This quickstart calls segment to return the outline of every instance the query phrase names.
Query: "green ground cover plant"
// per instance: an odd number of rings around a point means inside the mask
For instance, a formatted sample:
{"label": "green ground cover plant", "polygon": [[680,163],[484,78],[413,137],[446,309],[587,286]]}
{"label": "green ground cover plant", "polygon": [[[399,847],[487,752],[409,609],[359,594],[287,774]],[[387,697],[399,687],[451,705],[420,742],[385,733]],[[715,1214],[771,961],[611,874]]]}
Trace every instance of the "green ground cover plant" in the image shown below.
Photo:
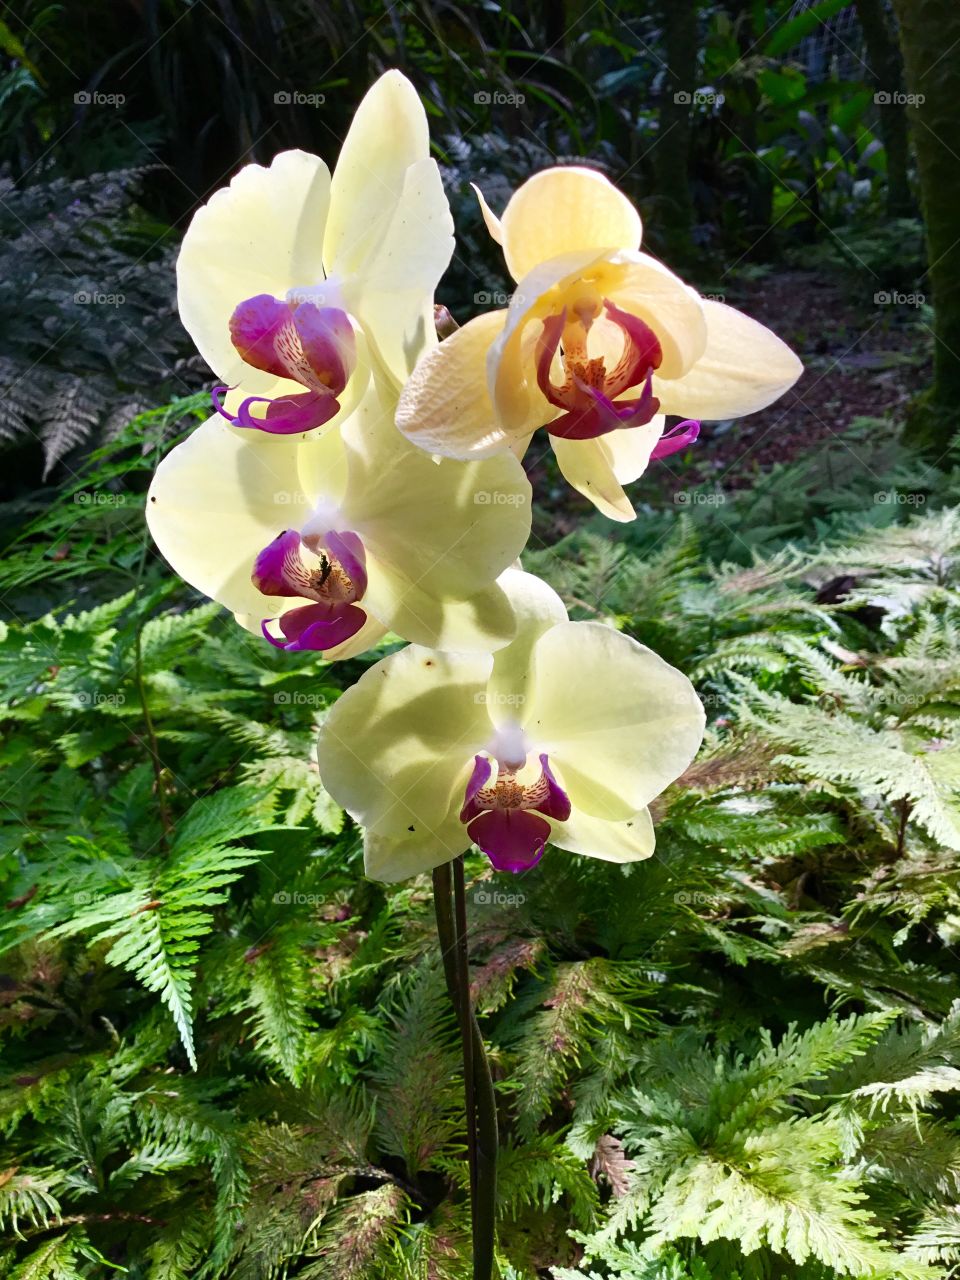
{"label": "green ground cover plant", "polygon": [[[859,523],[846,511],[776,548],[749,549],[752,494],[719,508],[677,508],[653,546],[615,547],[590,529],[530,558],[581,617],[597,610],[690,671],[708,710],[708,750],[659,803],[657,856],[627,869],[560,854],[519,878],[494,875],[479,854],[468,860],[472,989],[492,1053],[503,1135],[499,1254],[504,1275],[576,1277],[945,1276],[958,1256],[957,977],[960,633],[957,572],[960,526],[951,505],[874,504]],[[3,700],[3,1141],[0,1184],[9,1276],[191,1276],[461,1277],[470,1267],[456,1034],[435,952],[428,880],[379,887],[361,877],[359,833],[324,793],[311,753],[318,720],[376,651],[344,669],[308,655],[278,655],[175,582],[146,553],[142,490],[157,450],[201,408],[190,400],[138,419],[8,546],[0,577],[30,607],[6,620],[0,651]],[[808,463],[779,478],[786,491],[811,482]]]}

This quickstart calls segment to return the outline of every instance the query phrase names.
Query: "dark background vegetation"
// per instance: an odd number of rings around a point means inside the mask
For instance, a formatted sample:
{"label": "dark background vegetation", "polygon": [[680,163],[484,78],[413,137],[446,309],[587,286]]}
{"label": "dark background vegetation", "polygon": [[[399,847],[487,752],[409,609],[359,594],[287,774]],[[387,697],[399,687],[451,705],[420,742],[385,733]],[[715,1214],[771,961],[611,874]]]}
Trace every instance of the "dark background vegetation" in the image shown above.
{"label": "dark background vegetation", "polygon": [[[16,14],[6,6],[0,31],[5,66],[0,86],[0,222],[5,244],[0,300],[2,435],[17,451],[2,483],[20,491],[99,430],[109,435],[131,412],[201,386],[204,377],[170,305],[170,263],[192,210],[244,163],[295,145],[318,152],[332,164],[356,103],[373,78],[390,65],[403,68],[423,95],[457,221],[459,248],[441,296],[461,318],[506,287],[502,265],[482,227],[468,183],[477,179],[496,208],[530,170],[586,155],[638,203],[645,218],[647,245],[707,292],[749,305],[816,365],[824,357],[839,376],[840,413],[819,413],[824,397],[809,378],[777,413],[775,456],[824,431],[815,414],[835,429],[930,385],[929,357],[938,365],[933,411],[914,405],[912,434],[934,450],[951,434],[957,400],[957,201],[955,187],[956,13],[947,0],[904,3],[912,47],[905,72],[894,12],[883,0],[734,4],[576,2],[541,6],[231,1],[122,0],[67,6],[28,0]],[[908,137],[908,111],[912,111],[918,167]],[[930,254],[918,216],[926,201]]]}
{"label": "dark background vegetation", "polygon": [[381,70],[400,66],[422,94],[457,225],[457,252],[439,297],[463,320],[510,289],[468,184],[477,181],[496,210],[531,171],[571,159],[599,166],[642,209],[647,246],[703,291],[763,319],[804,357],[804,377],[777,405],[740,422],[706,423],[697,446],[652,468],[638,485],[635,524],[604,524],[532,450],[536,526],[525,564],[560,589],[573,617],[607,619],[691,674],[709,712],[703,757],[657,804],[657,856],[626,871],[553,851],[522,881],[494,876],[479,854],[468,857],[473,992],[495,1067],[503,1142],[498,1223],[504,1280],[894,1280],[957,1275],[960,1264],[960,1025],[954,1005],[960,977],[960,532],[955,437],[960,396],[960,9],[955,0],[756,0],[752,3],[576,0],[540,6],[305,0],[26,0],[0,10],[0,1276],[17,1280],[276,1280],[465,1280],[470,1270],[460,1080],[425,881],[387,888],[363,880],[359,833],[325,794],[312,757],[318,718],[391,642],[347,665],[275,652],[177,580],[150,547],[142,498],[161,453],[209,412],[209,376],[176,319],[173,266],[191,212],[243,164],[298,145],[334,161],[357,102]]}

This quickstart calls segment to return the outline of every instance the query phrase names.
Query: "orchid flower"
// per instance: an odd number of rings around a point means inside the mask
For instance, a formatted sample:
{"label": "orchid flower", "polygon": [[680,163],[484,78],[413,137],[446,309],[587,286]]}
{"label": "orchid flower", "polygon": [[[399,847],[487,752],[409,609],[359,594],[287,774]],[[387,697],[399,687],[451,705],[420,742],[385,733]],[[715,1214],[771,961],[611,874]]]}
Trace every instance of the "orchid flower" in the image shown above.
{"label": "orchid flower", "polygon": [[186,233],[177,264],[179,315],[205,360],[225,385],[215,392],[214,405],[234,426],[279,435],[299,434],[345,417],[363,394],[372,361],[400,387],[422,351],[435,341],[432,294],[453,252],[452,221],[435,161],[430,158],[427,117],[412,85],[397,71],[389,71],[371,88],[357,109],[332,176],[321,158],[296,150],[278,154],[268,168],[251,163],[197,211]]}
{"label": "orchid flower", "polygon": [[320,772],[327,791],[363,826],[366,870],[371,878],[394,882],[450,861],[475,842],[499,871],[520,872],[538,863],[547,845],[619,863],[649,857],[655,847],[648,803],[687,768],[702,742],[704,710],[689,680],[650,650],[603,623],[569,621],[561,601],[544,582],[515,568],[501,578],[519,622],[515,640],[495,654],[440,653],[414,644],[378,662],[335,702],[322,725],[318,748]]}
{"label": "orchid flower", "polygon": [[[608,516],[626,522],[636,515],[621,485],[639,478],[651,458],[664,457],[696,440],[700,419],[727,419],[758,411],[782,395],[803,371],[796,355],[767,328],[730,307],[701,296],[658,261],[640,251],[641,219],[631,203],[602,175],[584,167],[548,168],[517,189],[499,220],[478,195],[488,230],[503,248],[508,269],[518,284],[508,308],[476,317],[423,356],[401,395],[396,424],[414,443],[435,455],[480,458],[509,447],[521,452],[535,429],[545,426],[564,477]],[[688,419],[664,434],[665,414]]]}
{"label": "orchid flower", "polygon": [[284,650],[318,650],[331,659],[353,656],[378,642],[388,630],[425,645],[487,651],[507,643],[516,628],[509,602],[495,579],[516,558],[530,534],[530,486],[518,461],[510,454],[473,463],[434,460],[408,444],[392,425],[396,399],[390,388],[379,393],[374,379],[354,414],[335,431],[268,442],[236,432],[214,415],[161,461],[148,493],[147,518],[155,542],[176,572],[194,587],[231,609],[242,624]]}

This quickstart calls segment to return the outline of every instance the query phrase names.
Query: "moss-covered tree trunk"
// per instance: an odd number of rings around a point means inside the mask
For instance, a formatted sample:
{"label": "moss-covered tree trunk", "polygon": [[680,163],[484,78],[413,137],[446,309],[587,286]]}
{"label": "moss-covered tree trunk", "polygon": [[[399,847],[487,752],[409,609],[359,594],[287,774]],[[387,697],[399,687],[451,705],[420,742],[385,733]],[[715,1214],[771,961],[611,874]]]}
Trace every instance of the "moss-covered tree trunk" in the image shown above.
{"label": "moss-covered tree trunk", "polygon": [[856,0],[856,7],[863,34],[871,76],[877,90],[885,96],[880,105],[880,130],[886,154],[887,176],[887,211],[893,217],[910,215],[915,209],[909,182],[909,139],[905,106],[898,96],[903,92],[903,66],[897,41],[883,0]]}
{"label": "moss-covered tree trunk", "polygon": [[662,102],[659,113],[659,135],[654,153],[660,216],[658,220],[659,239],[663,241],[668,256],[675,261],[689,260],[693,255],[694,208],[690,180],[692,98],[698,86],[698,56],[697,0],[660,0],[659,9],[662,26],[665,67]]}
{"label": "moss-covered tree trunk", "polygon": [[915,146],[928,245],[928,279],[935,311],[934,383],[922,409],[912,416],[907,435],[919,443],[940,448],[960,426],[960,161],[960,3],[956,0],[895,0],[908,93],[917,97],[909,112]]}

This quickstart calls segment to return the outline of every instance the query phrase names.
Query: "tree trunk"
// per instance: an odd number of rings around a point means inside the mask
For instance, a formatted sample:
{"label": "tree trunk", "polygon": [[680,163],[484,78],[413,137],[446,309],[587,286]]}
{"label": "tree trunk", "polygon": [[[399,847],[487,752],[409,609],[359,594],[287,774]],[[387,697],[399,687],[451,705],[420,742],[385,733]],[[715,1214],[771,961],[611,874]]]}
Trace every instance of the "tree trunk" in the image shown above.
{"label": "tree trunk", "polygon": [[891,217],[908,216],[916,211],[909,183],[909,141],[905,106],[898,96],[903,92],[903,66],[895,36],[887,16],[884,0],[856,0],[857,11],[863,33],[871,78],[878,92],[888,96],[880,102],[880,131],[886,154],[887,176],[887,212]]}
{"label": "tree trunk", "polygon": [[909,113],[917,159],[928,252],[928,277],[935,313],[934,383],[923,404],[908,422],[907,438],[936,449],[944,449],[951,434],[960,427],[960,165],[956,156],[960,138],[960,8],[957,0],[895,0],[908,92],[917,98]]}
{"label": "tree trunk", "polygon": [[693,239],[694,209],[690,183],[691,123],[692,99],[698,85],[698,54],[697,0],[660,0],[665,60],[663,95],[659,113],[659,134],[654,153],[654,163],[659,201],[658,235],[671,261],[690,261],[694,252]]}

